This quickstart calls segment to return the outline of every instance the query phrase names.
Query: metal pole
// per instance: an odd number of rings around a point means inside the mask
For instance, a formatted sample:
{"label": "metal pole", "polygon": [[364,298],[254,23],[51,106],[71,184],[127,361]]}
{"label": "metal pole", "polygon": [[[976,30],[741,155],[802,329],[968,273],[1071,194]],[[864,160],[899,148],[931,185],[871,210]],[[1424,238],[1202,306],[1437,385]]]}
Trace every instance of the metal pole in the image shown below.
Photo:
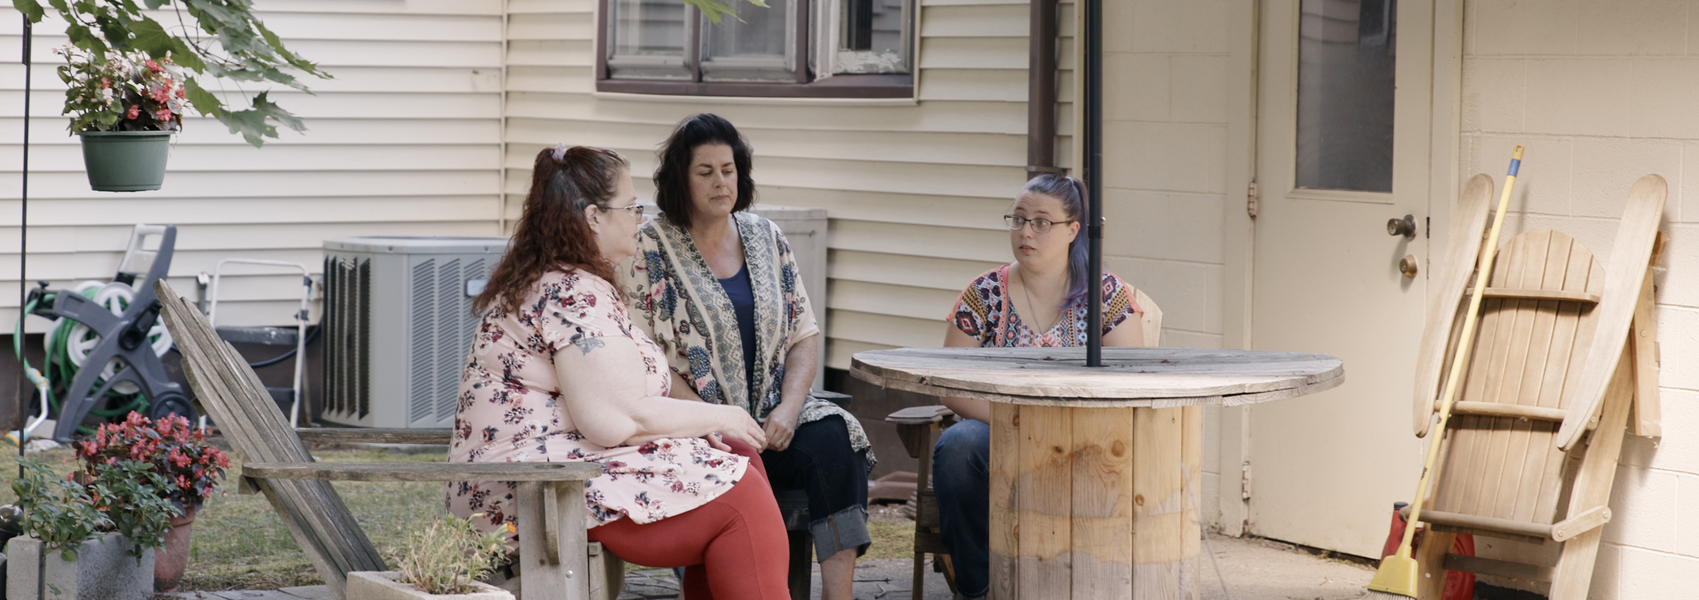
{"label": "metal pole", "polygon": [[[24,67],[23,137],[22,158],[22,181],[20,219],[19,288],[19,321],[23,321],[28,287],[26,274],[27,256],[27,217],[29,165],[29,143],[31,80],[32,24],[27,15],[19,13],[23,20],[21,61]],[[18,456],[24,456],[24,428],[28,420],[29,396],[23,391],[31,387],[28,378],[20,376],[16,397],[18,409]],[[23,467],[19,465],[18,477],[23,478]],[[23,332],[19,328],[14,332],[21,337]],[[22,339],[14,341],[22,348]],[[19,355],[20,369],[23,358]]]}
{"label": "metal pole", "polygon": [[1102,183],[1102,0],[1086,0],[1084,17],[1086,22],[1084,63],[1085,61],[1085,118],[1084,127],[1086,162],[1085,166],[1088,201],[1088,272],[1094,274],[1088,294],[1088,337],[1086,366],[1091,367],[1102,367],[1102,300],[1101,296],[1102,262],[1102,229],[1103,225],[1101,195]]}

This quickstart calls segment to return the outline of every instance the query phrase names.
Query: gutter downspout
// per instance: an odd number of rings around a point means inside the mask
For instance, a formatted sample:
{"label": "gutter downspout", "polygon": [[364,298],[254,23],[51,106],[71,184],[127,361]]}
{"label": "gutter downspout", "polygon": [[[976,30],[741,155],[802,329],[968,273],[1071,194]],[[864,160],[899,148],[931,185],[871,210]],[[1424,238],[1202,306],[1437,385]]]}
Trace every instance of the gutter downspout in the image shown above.
{"label": "gutter downspout", "polygon": [[1058,44],[1057,26],[1059,9],[1058,0],[1031,0],[1029,44],[1028,153],[1026,172],[1029,179],[1045,173],[1066,174],[1067,170],[1056,166],[1056,123]]}

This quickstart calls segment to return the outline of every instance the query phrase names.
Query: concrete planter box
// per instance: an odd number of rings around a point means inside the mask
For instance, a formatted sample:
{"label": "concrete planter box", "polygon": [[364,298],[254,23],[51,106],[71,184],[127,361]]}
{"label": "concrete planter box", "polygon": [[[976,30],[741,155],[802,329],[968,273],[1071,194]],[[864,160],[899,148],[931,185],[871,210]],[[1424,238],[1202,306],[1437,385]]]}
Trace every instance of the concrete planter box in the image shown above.
{"label": "concrete planter box", "polygon": [[412,584],[395,581],[401,576],[398,572],[392,571],[382,572],[349,572],[345,598],[366,600],[514,600],[513,594],[500,588],[480,582],[471,583],[479,590],[469,594],[441,595],[429,594],[416,588]]}
{"label": "concrete planter box", "polygon": [[76,561],[67,563],[62,560],[59,552],[48,550],[43,542],[32,537],[14,537],[6,546],[7,562],[6,597],[11,600],[148,600],[153,594],[154,550],[146,549],[139,564],[135,557],[125,553],[132,545],[128,539],[116,533],[107,533],[81,544]]}

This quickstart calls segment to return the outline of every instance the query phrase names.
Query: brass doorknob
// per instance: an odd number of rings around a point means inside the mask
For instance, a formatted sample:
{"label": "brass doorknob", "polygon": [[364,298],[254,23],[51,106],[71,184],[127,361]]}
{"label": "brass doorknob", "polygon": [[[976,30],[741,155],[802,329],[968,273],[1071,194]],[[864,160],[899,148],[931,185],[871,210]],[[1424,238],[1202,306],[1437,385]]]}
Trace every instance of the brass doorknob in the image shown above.
{"label": "brass doorknob", "polygon": [[1399,261],[1399,272],[1408,278],[1413,278],[1417,275],[1419,268],[1417,259],[1412,255],[1407,255]]}
{"label": "brass doorknob", "polygon": [[1413,215],[1406,215],[1402,218],[1389,219],[1387,223],[1387,233],[1392,236],[1402,236],[1408,239],[1416,237],[1416,224]]}

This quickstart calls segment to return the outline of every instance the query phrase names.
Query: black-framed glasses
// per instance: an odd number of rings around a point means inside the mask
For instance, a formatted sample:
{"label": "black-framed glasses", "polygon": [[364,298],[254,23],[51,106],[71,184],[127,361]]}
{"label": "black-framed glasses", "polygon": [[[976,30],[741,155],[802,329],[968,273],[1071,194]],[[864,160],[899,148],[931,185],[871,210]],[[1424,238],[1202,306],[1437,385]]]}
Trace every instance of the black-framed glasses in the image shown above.
{"label": "black-framed glasses", "polygon": [[1030,219],[1013,215],[1004,215],[1004,220],[1007,227],[1010,231],[1018,231],[1031,224],[1035,233],[1040,234],[1048,233],[1054,225],[1076,222],[1074,220],[1058,221],[1053,221],[1046,219]]}

